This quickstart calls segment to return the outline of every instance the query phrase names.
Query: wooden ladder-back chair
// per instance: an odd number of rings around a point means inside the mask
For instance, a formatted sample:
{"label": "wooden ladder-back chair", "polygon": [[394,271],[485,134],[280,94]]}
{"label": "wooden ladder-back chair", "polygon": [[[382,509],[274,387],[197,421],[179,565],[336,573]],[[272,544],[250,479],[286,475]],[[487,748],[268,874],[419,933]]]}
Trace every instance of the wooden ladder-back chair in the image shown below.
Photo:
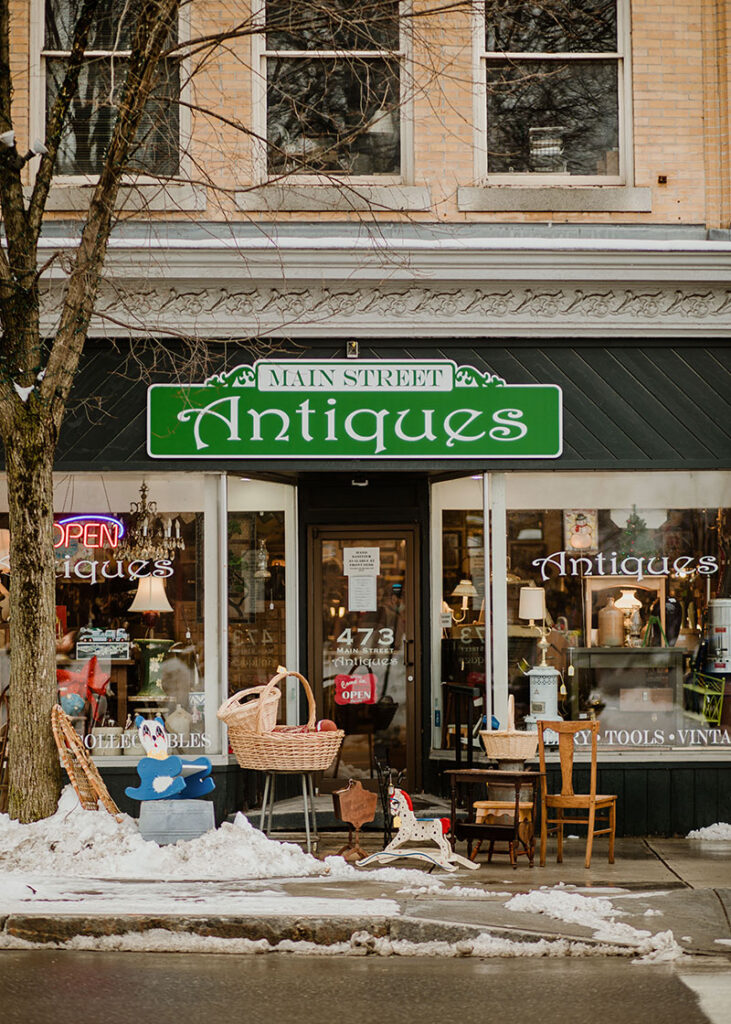
{"label": "wooden ladder-back chair", "polygon": [[[585,862],[586,869],[590,867],[594,836],[607,834],[609,838],[609,863],[614,863],[614,846],[616,826],[616,795],[597,795],[597,741],[600,723],[596,721],[567,722],[563,721],[538,721],[539,754],[541,777],[541,824],[540,865],[545,866],[547,836],[549,828],[557,833],[557,862],[563,862],[563,830],[566,825],[586,824],[588,828]],[[590,789],[588,794],[576,794],[573,789],[574,745],[576,734],[583,731],[591,731],[591,752]],[[552,730],[559,735],[559,752],[562,784],[560,794],[547,793],[544,730]],[[607,827],[597,828],[597,824],[606,823]],[[598,816],[597,811],[607,812]]]}

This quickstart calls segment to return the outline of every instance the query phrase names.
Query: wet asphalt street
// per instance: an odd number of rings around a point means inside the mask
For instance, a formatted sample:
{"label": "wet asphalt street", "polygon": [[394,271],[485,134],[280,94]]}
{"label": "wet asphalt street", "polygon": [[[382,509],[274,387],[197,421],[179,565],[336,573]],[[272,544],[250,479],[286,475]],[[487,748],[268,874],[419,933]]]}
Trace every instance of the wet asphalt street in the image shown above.
{"label": "wet asphalt street", "polygon": [[610,1021],[614,1024],[726,1024],[731,1000],[731,970],[728,963],[695,962],[676,965],[635,965],[624,959],[429,959],[419,958],[264,956],[87,952],[0,951],[0,1019],[3,1024],[118,1024],[143,1021],[165,1024],[245,1022],[249,1024],[356,1024],[361,1021],[383,1024],[439,1024],[513,1020],[557,1024]]}

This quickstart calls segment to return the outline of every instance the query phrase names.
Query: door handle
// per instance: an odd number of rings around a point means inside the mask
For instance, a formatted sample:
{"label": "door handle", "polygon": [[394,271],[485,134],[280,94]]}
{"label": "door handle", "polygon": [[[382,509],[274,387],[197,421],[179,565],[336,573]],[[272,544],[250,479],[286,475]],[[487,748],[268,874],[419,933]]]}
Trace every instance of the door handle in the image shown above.
{"label": "door handle", "polygon": [[403,654],[405,666],[413,666],[414,662],[414,647],[415,641],[412,639],[408,639],[404,636],[403,645]]}

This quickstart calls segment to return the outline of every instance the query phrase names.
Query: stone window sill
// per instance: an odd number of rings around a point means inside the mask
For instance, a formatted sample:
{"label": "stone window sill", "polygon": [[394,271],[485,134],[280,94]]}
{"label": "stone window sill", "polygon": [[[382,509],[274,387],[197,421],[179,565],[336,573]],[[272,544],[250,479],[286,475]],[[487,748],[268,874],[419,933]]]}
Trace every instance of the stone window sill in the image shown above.
{"label": "stone window sill", "polygon": [[307,211],[311,212],[320,211],[346,212],[353,211],[415,211],[428,210],[431,205],[430,190],[425,187],[397,185],[382,185],[343,183],[343,185],[315,185],[305,184],[265,185],[236,193],[237,209],[244,211]]}
{"label": "stone window sill", "polygon": [[[205,210],[207,201],[205,188],[186,184],[148,183],[150,184],[121,185],[119,192],[116,208],[132,212],[148,212],[201,211]],[[88,210],[94,185],[68,184],[70,185],[53,185],[49,193],[46,209],[50,212],[84,212]]]}
{"label": "stone window sill", "polygon": [[462,211],[484,212],[652,212],[652,189],[621,186],[537,186],[527,187],[495,185],[479,187],[462,187],[458,189],[457,198],[458,209]]}

